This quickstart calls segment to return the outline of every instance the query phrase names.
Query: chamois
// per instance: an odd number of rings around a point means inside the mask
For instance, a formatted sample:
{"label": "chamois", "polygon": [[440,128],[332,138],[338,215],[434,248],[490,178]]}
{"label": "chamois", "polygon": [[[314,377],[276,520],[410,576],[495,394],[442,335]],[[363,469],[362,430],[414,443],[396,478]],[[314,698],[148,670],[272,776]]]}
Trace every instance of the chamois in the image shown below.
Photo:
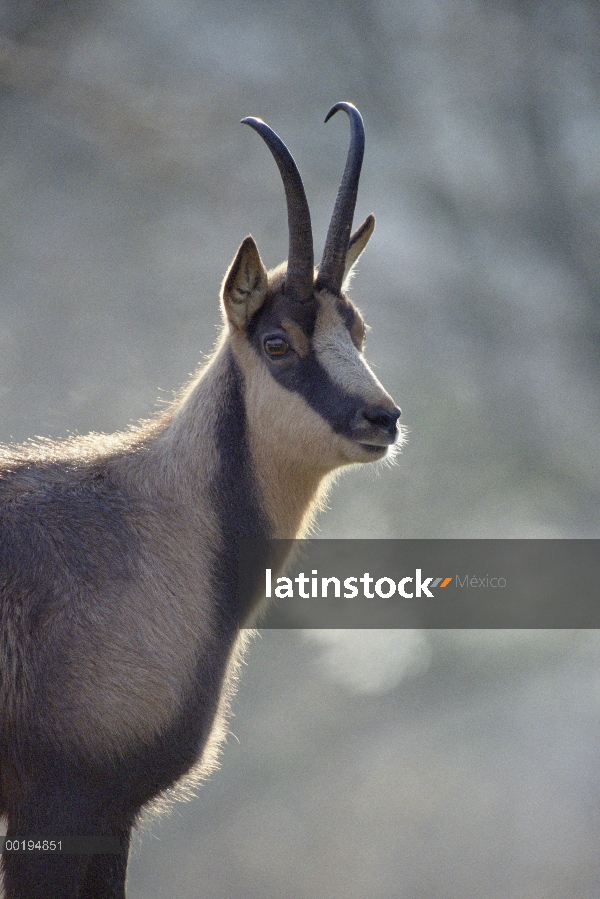
{"label": "chamois", "polygon": [[290,538],[305,535],[334,470],[348,464],[381,460],[399,440],[398,409],[363,359],[365,327],[361,314],[343,292],[343,285],[375,229],[372,215],[350,236],[364,147],[363,119],[351,103],[336,103],[326,117],[345,110],[352,125],[350,147],[319,269],[314,268],[311,220],[303,185],[292,155],[277,135],[260,119],[244,119],[265,141],[280,170],[286,196],[289,232],[289,261],[267,273],[251,235],[244,239],[222,283],[223,331],[212,357],[169,408],[154,419],[115,436],[97,435],[0,448],[0,812],[7,820],[7,838],[57,840],[69,836],[116,838],[119,852],[90,854],[4,852],[3,874],[6,899],[124,899],[130,833],[141,810],[168,789],[213,767],[248,619],[238,608],[235,560],[241,537]]}

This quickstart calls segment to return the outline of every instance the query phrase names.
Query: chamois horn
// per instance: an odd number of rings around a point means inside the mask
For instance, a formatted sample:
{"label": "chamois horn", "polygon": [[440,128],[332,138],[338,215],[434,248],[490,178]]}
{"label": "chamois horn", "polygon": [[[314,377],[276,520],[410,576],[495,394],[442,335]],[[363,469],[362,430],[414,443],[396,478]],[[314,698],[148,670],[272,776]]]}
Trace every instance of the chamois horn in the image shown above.
{"label": "chamois horn", "polygon": [[269,148],[280,170],[285,190],[288,214],[289,244],[287,271],[284,292],[296,301],[303,302],[311,300],[313,292],[314,262],[313,240],[310,213],[303,184],[295,162],[287,147],[275,132],[262,120],[251,116],[240,120],[259,133]]}
{"label": "chamois horn", "polygon": [[340,108],[349,115],[351,126],[351,138],[346,165],[338,193],[326,240],[317,280],[317,288],[326,288],[335,294],[340,294],[341,290],[355,207],[365,142],[363,120],[358,110],[352,103],[338,102],[330,110],[325,119],[326,123]]}

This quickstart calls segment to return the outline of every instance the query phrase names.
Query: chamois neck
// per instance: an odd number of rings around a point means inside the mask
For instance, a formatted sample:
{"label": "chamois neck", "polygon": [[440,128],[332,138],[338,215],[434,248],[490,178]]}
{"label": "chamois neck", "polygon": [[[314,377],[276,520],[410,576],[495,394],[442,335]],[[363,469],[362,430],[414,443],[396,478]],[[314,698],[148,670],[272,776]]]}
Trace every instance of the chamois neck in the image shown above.
{"label": "chamois neck", "polygon": [[[296,394],[283,388],[273,377],[243,334],[237,332],[230,336],[231,351],[240,372],[243,372],[245,433],[248,442],[250,462],[262,507],[269,523],[271,537],[279,539],[294,539],[305,535],[310,530],[315,514],[320,509],[330,480],[331,467],[316,444],[312,422],[307,426],[304,416],[306,410],[304,401]],[[319,439],[327,439],[329,428],[324,422]]]}
{"label": "chamois neck", "polygon": [[332,477],[306,468],[298,467],[293,460],[280,457],[273,447],[262,445],[258,453],[260,460],[256,473],[256,477],[260,492],[272,529],[272,536],[279,539],[298,539],[307,535],[312,529],[316,515],[324,505],[330,482]]}
{"label": "chamois neck", "polygon": [[147,463],[149,471],[145,480],[152,490],[158,482],[165,500],[177,505],[188,518],[196,516],[196,527],[202,528],[205,513],[197,510],[211,509],[217,514],[220,536],[227,543],[243,537],[270,537],[271,530],[263,510],[249,447],[244,397],[244,379],[227,339],[223,339],[212,357],[164,416],[164,424],[148,454]]}
{"label": "chamois neck", "polygon": [[[142,491],[160,492],[167,502],[192,508],[209,500],[212,508],[219,510],[221,532],[228,538],[254,537],[294,538],[305,535],[323,501],[329,480],[327,473],[286,454],[279,440],[260,424],[265,411],[257,396],[256,360],[251,368],[245,355],[239,362],[229,339],[225,336],[209,361],[155,426],[147,447],[136,451],[132,460],[134,477]],[[264,378],[271,379],[267,372],[260,376],[259,394],[264,397]]]}

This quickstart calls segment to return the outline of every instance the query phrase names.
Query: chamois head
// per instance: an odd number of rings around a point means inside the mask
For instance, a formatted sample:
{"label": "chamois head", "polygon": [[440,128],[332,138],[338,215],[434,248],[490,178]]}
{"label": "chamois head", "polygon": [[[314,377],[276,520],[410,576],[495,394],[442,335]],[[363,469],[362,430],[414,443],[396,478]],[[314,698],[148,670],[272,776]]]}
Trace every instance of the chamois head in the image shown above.
{"label": "chamois head", "polygon": [[324,473],[345,464],[381,460],[400,436],[397,423],[401,412],[370,369],[364,357],[365,325],[360,313],[342,289],[373,232],[375,220],[371,214],[351,237],[351,230],[364,148],[364,127],[359,111],[350,103],[336,103],[329,112],[325,121],[342,108],[351,119],[351,141],[346,165],[332,217],[320,266],[315,271],[310,213],[301,177],[287,146],[263,121],[252,117],[241,120],[259,133],[275,158],[283,180],[288,208],[289,253],[287,262],[267,273],[252,236],[245,237],[223,281],[222,298],[231,344],[246,379],[247,408],[251,430],[261,429],[263,441],[270,441],[275,448],[284,446],[290,463]]}

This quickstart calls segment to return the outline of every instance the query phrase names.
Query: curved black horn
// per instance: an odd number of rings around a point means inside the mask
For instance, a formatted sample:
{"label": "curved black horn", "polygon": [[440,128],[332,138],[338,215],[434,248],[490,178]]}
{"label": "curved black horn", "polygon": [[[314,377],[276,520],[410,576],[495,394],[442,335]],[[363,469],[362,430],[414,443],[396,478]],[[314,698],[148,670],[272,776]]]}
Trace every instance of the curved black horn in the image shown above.
{"label": "curved black horn", "polygon": [[339,102],[332,107],[325,119],[325,123],[341,108],[350,116],[351,128],[351,140],[346,165],[337,197],[326,240],[317,280],[317,287],[326,288],[336,294],[340,294],[344,273],[346,256],[348,249],[353,218],[364,151],[364,127],[361,115],[353,103]]}
{"label": "curved black horn", "polygon": [[284,292],[298,301],[306,301],[312,298],[313,289],[314,263],[313,243],[310,213],[302,181],[293,157],[279,136],[262,120],[248,116],[241,121],[251,127],[260,134],[269,148],[279,168],[282,178],[286,196],[288,214],[289,244],[287,271]]}

